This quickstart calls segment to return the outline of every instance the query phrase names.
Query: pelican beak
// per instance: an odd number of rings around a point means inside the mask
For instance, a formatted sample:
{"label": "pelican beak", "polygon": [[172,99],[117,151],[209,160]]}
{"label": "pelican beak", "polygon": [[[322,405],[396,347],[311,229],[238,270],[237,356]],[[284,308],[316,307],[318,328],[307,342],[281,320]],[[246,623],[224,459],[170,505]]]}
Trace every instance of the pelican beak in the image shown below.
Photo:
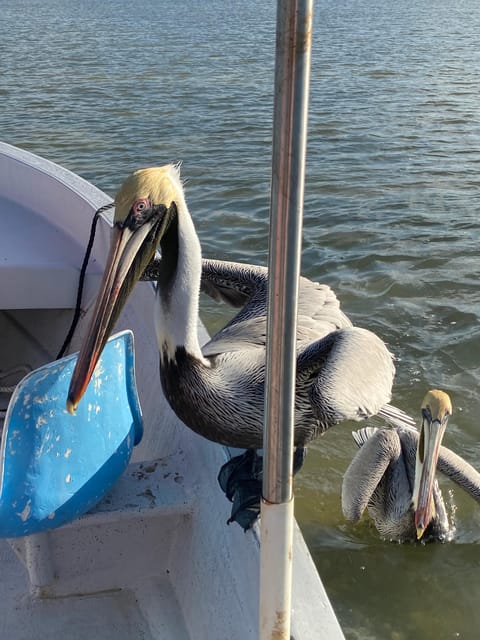
{"label": "pelican beak", "polygon": [[161,239],[171,221],[174,203],[168,209],[163,205],[153,206],[140,217],[130,212],[124,221],[115,223],[113,228],[110,248],[106,266],[93,314],[87,334],[80,351],[70,384],[66,405],[69,413],[74,414],[79,402],[87,387],[104,346],[132,289],[155,254]]}
{"label": "pelican beak", "polygon": [[433,497],[433,492],[436,470],[440,448],[444,433],[448,423],[448,418],[451,412],[451,403],[449,411],[443,406],[433,413],[430,406],[422,407],[422,423],[420,431],[416,462],[415,479],[413,494],[414,518],[417,539],[420,540],[430,522],[435,515],[435,509]]}

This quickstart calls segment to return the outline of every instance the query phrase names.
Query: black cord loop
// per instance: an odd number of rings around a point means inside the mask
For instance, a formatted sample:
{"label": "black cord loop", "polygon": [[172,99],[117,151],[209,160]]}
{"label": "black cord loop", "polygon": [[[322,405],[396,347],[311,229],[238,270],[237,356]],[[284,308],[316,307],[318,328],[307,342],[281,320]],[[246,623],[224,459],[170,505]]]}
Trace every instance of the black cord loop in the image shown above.
{"label": "black cord loop", "polygon": [[80,272],[76,303],[74,314],[71,325],[64,342],[56,358],[58,360],[64,355],[71,342],[81,314],[81,307],[85,276],[87,267],[94,241],[98,219],[101,213],[113,207],[114,205],[114,201],[99,208],[93,216],[89,239]]}

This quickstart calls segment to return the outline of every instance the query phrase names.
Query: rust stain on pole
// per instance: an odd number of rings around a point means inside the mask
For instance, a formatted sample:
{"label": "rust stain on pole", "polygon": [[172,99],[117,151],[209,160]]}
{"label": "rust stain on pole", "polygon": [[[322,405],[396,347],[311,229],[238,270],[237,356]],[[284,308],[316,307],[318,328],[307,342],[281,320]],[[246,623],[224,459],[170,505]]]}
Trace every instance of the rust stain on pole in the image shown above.
{"label": "rust stain on pole", "polygon": [[271,640],[288,640],[287,635],[289,635],[286,625],[288,617],[285,611],[278,611],[277,609],[275,616],[275,625],[273,629],[272,628]]}

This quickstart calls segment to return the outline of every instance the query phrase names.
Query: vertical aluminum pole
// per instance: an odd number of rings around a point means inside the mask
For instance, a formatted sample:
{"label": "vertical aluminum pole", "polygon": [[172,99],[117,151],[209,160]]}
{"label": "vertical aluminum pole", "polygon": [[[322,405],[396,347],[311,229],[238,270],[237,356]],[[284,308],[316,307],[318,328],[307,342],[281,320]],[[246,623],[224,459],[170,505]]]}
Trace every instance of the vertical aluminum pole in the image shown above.
{"label": "vertical aluminum pole", "polygon": [[263,497],[261,511],[260,600],[259,640],[290,640],[293,515],[292,467],[294,406],[296,366],[296,327],[298,284],[300,265],[304,183],[313,0],[279,0],[277,6],[277,20],[270,222],[269,257],[269,294],[268,305]]}

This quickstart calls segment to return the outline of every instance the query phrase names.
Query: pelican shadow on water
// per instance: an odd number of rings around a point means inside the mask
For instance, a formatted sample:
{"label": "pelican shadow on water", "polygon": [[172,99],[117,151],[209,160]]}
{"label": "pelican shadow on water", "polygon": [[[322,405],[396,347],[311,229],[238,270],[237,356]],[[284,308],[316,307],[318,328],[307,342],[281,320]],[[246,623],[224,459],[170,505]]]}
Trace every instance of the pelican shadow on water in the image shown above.
{"label": "pelican shadow on water", "polygon": [[437,468],[478,501],[480,501],[480,474],[462,458],[440,444],[452,412],[452,405],[448,394],[438,390],[432,390],[427,393],[422,403],[422,421],[419,431],[402,427],[381,429],[366,427],[352,433],[354,440],[360,448],[345,473],[342,488],[342,506],[345,517],[352,522],[358,521],[366,508],[378,531],[386,539],[404,542],[419,540],[428,541],[446,541],[452,538],[451,528],[442,494],[435,477]]}
{"label": "pelican shadow on water", "polygon": [[[85,390],[104,345],[135,282],[141,278],[156,280],[155,326],[160,357],[160,379],[167,400],[178,417],[192,430],[214,442],[247,450],[246,454],[235,459],[222,469],[219,480],[230,499],[234,501],[233,517],[247,529],[258,515],[261,490],[261,462],[255,452],[263,446],[263,429],[268,272],[266,268],[216,260],[202,260],[200,244],[186,203],[178,166],[167,166],[138,170],[128,177],[116,195],[114,223],[110,252],[93,316],[73,374],[67,401],[67,409],[73,413]],[[301,278],[299,290],[294,431],[295,471],[301,466],[306,445],[329,428],[345,420],[361,420],[377,415],[396,426],[410,422],[407,415],[388,404],[395,371],[392,356],[382,341],[370,331],[354,326],[341,310],[336,296],[328,286]],[[200,290],[239,309],[237,315],[204,346],[200,346],[197,334]],[[158,248],[161,257],[154,260]]]}

